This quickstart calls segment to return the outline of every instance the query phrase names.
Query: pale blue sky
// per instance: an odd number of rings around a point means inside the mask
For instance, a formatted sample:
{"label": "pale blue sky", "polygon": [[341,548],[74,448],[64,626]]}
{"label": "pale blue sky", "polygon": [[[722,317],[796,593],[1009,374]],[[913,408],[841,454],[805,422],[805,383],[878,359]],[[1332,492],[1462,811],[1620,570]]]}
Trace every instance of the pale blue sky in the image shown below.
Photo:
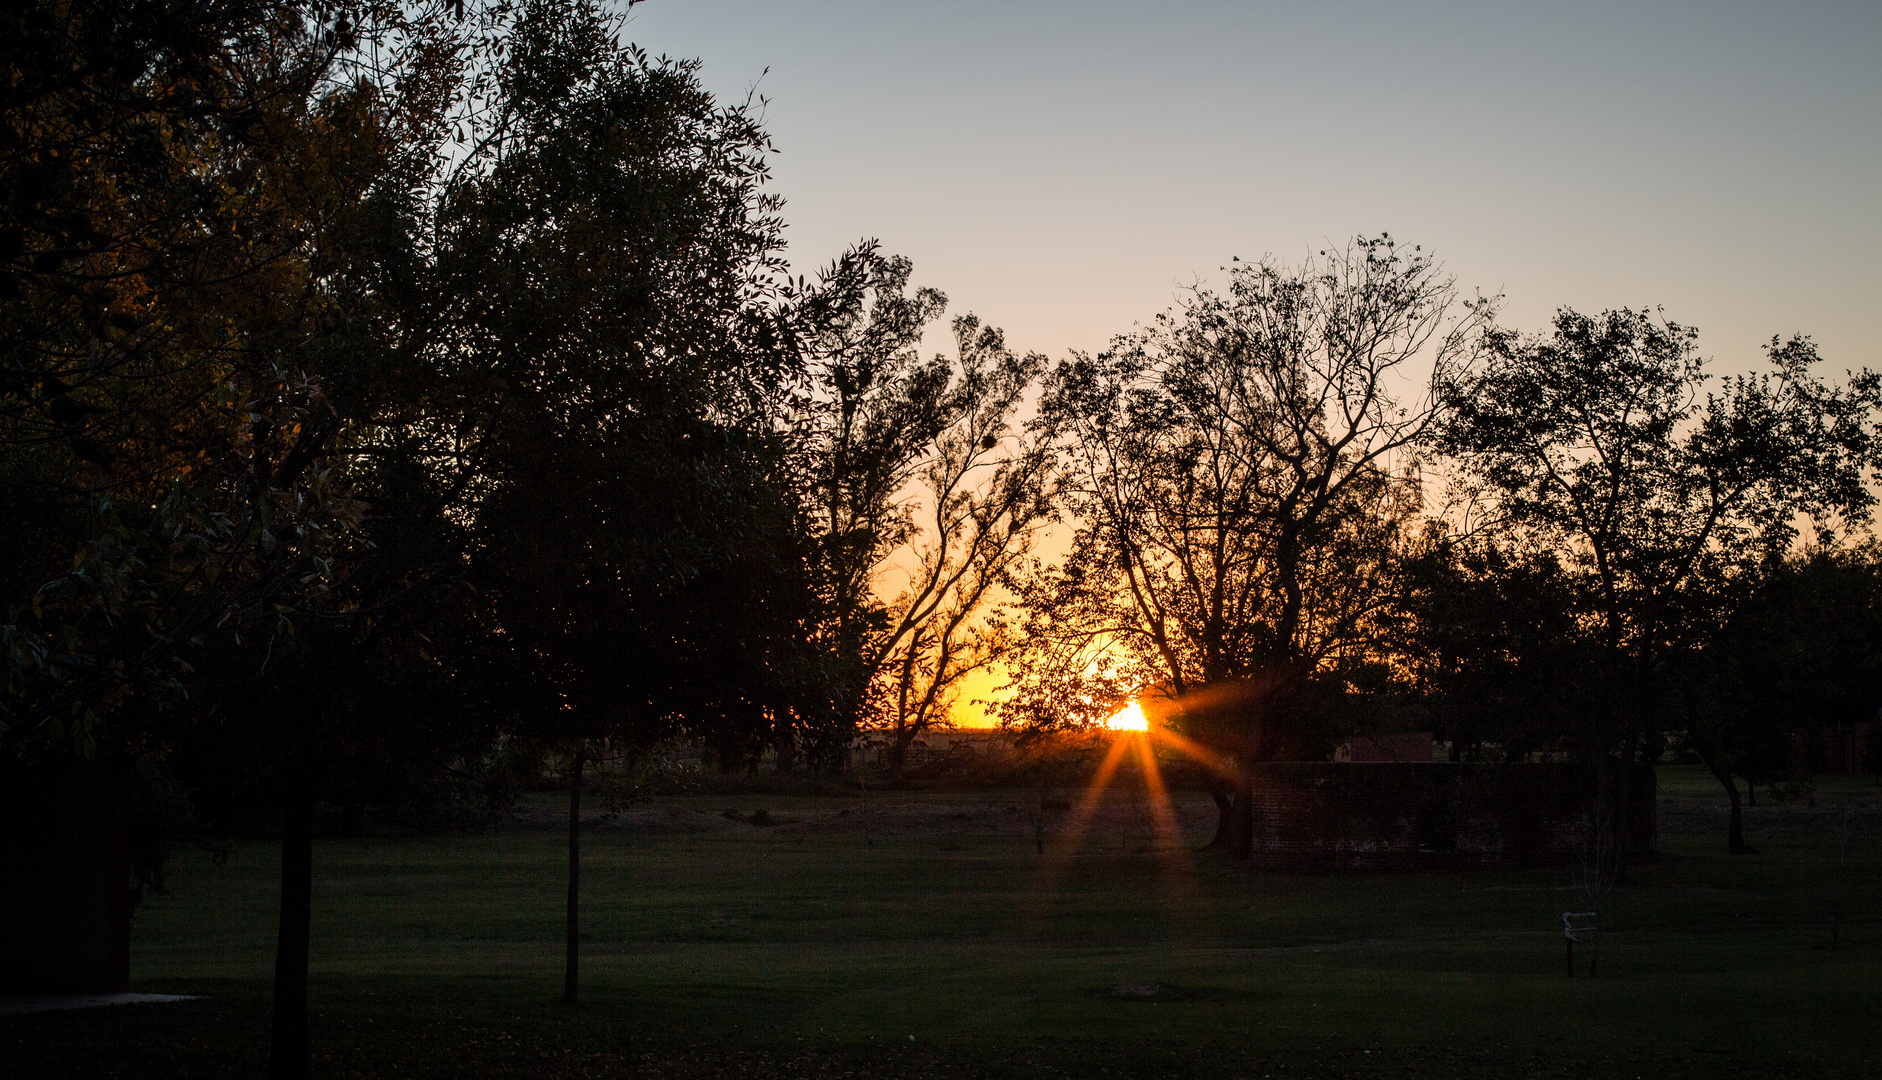
{"label": "pale blue sky", "polygon": [[1882,366],[1882,342],[1872,330],[1882,291],[1882,3],[1841,4],[880,3],[648,0],[634,8],[628,36],[655,53],[702,58],[706,83],[724,98],[756,86],[766,97],[795,262],[807,271],[864,235],[914,259],[918,278],[1007,331],[1014,345],[1053,354],[1093,347],[1169,305],[1182,283],[1217,279],[1230,256],[1297,258],[1328,240],[1385,230],[1436,251],[1463,286],[1507,293],[1506,324],[1540,330],[1556,307],[1657,306],[1700,329],[1704,351],[1737,368],[1772,334],[1812,333],[1835,366]]}

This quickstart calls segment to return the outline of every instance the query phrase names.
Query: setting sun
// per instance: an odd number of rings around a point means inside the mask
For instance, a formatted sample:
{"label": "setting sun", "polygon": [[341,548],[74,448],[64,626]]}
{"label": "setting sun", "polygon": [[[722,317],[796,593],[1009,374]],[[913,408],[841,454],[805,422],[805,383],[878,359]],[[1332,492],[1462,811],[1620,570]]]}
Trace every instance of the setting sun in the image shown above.
{"label": "setting sun", "polygon": [[1148,729],[1147,719],[1137,700],[1132,700],[1129,704],[1106,720],[1106,727],[1115,730],[1128,730],[1143,731]]}

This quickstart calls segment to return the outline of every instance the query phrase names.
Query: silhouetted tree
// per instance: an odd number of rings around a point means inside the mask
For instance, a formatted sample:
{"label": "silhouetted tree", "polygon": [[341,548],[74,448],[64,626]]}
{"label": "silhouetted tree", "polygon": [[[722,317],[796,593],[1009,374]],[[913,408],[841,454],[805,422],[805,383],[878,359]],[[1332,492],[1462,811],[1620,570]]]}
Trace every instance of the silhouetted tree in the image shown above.
{"label": "silhouetted tree", "polygon": [[1735,774],[1753,784],[1795,783],[1809,774],[1811,752],[1826,728],[1851,725],[1871,718],[1882,695],[1882,577],[1873,543],[1851,549],[1819,548],[1748,575],[1717,631],[1684,673],[1683,690],[1689,711],[1686,741],[1726,790],[1733,810],[1728,829],[1728,851],[1746,851]]}
{"label": "silhouetted tree", "polygon": [[[415,259],[411,213],[462,98],[429,90],[476,82],[462,71],[493,47],[490,18],[440,19],[441,10],[366,3],[341,10],[236,0],[193,7],[112,1],[9,7],[1,166],[10,196],[0,221],[0,331],[6,360],[0,384],[0,529],[5,529],[6,736],[15,748],[159,756],[234,729],[249,758],[282,780],[285,884],[272,1075],[305,1075],[306,819],[311,810],[314,735],[337,715],[325,700],[262,690],[336,685],[304,674],[337,637],[322,627],[383,611],[401,575],[362,570],[364,555],[393,531],[367,527],[362,489],[384,494],[354,447],[379,419],[400,359],[401,275]],[[345,647],[356,654],[380,633],[363,629]],[[246,703],[242,724],[215,725]]]}
{"label": "silhouetted tree", "polygon": [[1219,835],[1244,856],[1250,851],[1252,763],[1277,757],[1323,755],[1337,741],[1308,721],[1325,709],[1286,710],[1288,696],[1359,661],[1395,588],[1409,528],[1422,504],[1415,461],[1442,414],[1439,392],[1470,367],[1489,306],[1460,300],[1432,258],[1381,236],[1293,270],[1270,262],[1232,268],[1227,296],[1198,289],[1184,305],[1096,356],[1074,355],[1048,375],[1040,421],[1067,449],[1068,514],[1079,523],[1064,563],[1039,570],[1025,586],[1027,651],[1008,721],[1032,726],[1096,721],[1125,694],[1154,687],[1176,699],[1185,731],[1240,764],[1236,780],[1218,779]]}
{"label": "silhouetted tree", "polygon": [[[505,614],[528,629],[514,592],[471,593],[462,582],[530,551],[530,528],[513,528],[519,484],[566,510],[600,486],[611,502],[585,519],[605,541],[586,566],[629,573],[623,589],[642,619],[593,605],[659,649],[634,686],[680,686],[686,648],[670,647],[659,617],[680,615],[695,658],[739,653],[741,674],[659,708],[751,717],[756,672],[814,706],[815,661],[789,646],[816,617],[814,590],[753,586],[750,569],[803,578],[795,489],[767,435],[792,355],[765,303],[782,291],[776,199],[758,193],[768,144],[747,110],[716,107],[687,65],[654,60],[614,42],[619,23],[580,3],[329,10],[271,3],[214,3],[180,20],[167,6],[132,2],[10,10],[4,161],[11,198],[0,226],[6,356],[0,415],[7,546],[6,736],[13,745],[163,745],[166,724],[173,744],[203,746],[219,733],[235,744],[228,762],[258,763],[280,778],[284,860],[272,1075],[305,1076],[310,820],[323,785],[360,783],[363,757],[377,766],[463,763],[523,712],[467,658],[490,656]],[[750,648],[708,647],[711,608],[777,613]],[[578,668],[588,688],[615,658],[598,645],[558,650],[549,685]],[[465,711],[399,710],[421,688]],[[564,554],[593,533],[545,539]]]}
{"label": "silhouetted tree", "polygon": [[832,709],[824,682],[823,595],[791,465],[788,413],[800,372],[780,260],[782,229],[776,198],[763,192],[769,145],[750,108],[721,106],[699,85],[694,65],[653,59],[612,39],[619,23],[585,2],[525,3],[497,80],[505,93],[501,149],[448,191],[440,215],[439,293],[450,300],[439,362],[479,376],[492,395],[461,442],[477,463],[469,571],[494,616],[491,671],[508,675],[492,698],[514,732],[560,746],[570,780],[567,1001],[577,997],[580,794],[585,763],[604,743],[618,753],[684,732],[715,746],[729,763],[826,727]]}
{"label": "silhouetted tree", "polygon": [[1564,308],[1548,338],[1527,339],[1506,331],[1490,335],[1490,360],[1480,373],[1445,387],[1452,414],[1443,442],[1501,515],[1501,525],[1527,545],[1557,552],[1574,597],[1574,614],[1589,630],[1599,675],[1561,744],[1602,763],[1602,797],[1622,807],[1629,768],[1650,736],[1666,727],[1670,675],[1705,639],[1743,576],[1783,556],[1795,539],[1799,515],[1862,521],[1874,500],[1864,479],[1874,451],[1873,409],[1882,401],[1882,380],[1865,371],[1838,388],[1811,375],[1817,351],[1806,338],[1770,343],[1768,372],[1725,379],[1712,394],[1692,329],[1626,309],[1591,318]]}
{"label": "silhouetted tree", "polygon": [[[1000,331],[968,315],[953,321],[956,355],[921,359],[920,333],[946,306],[936,290],[906,291],[912,265],[863,245],[834,263],[798,310],[809,380],[800,427],[811,517],[823,533],[822,560],[832,590],[834,651],[855,661],[840,711],[846,728],[860,720],[870,693],[887,728],[890,772],[899,779],[911,741],[944,717],[961,677],[993,662],[1011,645],[1001,623],[988,611],[1053,514],[1052,449],[1046,441],[1016,428],[1016,415],[1045,365],[1044,357],[1011,353]],[[903,581],[892,593],[882,587],[885,576]]]}
{"label": "silhouetted tree", "polygon": [[1397,663],[1408,673],[1437,738],[1449,743],[1450,761],[1475,760],[1487,754],[1515,761],[1534,750],[1551,748],[1591,691],[1586,638],[1578,621],[1567,577],[1554,551],[1505,548],[1492,538],[1447,536],[1435,522],[1427,538],[1429,546],[1408,563],[1389,645]]}

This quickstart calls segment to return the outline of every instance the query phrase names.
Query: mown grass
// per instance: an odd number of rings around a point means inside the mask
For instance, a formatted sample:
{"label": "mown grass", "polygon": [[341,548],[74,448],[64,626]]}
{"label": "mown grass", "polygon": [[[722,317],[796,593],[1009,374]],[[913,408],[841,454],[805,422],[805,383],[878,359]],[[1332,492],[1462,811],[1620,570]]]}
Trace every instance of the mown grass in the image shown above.
{"label": "mown grass", "polygon": [[[810,835],[763,829],[734,835],[652,836],[595,831],[585,839],[584,1005],[560,1008],[561,838],[545,831],[321,841],[317,849],[313,996],[319,1073],[334,1076],[1153,1075],[1868,1076],[1882,1068],[1882,832],[1861,812],[1842,869],[1840,930],[1832,943],[1839,863],[1834,804],[1882,801],[1858,781],[1824,785],[1816,813],[1787,806],[1752,824],[1756,855],[1729,858],[1710,823],[1714,796],[1679,773],[1662,781],[1665,859],[1607,898],[1600,978],[1565,978],[1559,913],[1577,903],[1573,872],[1298,877],[1254,872],[1174,844],[1145,853],[1100,837],[1079,853],[1041,859],[1020,834]],[[0,1071],[10,1076],[255,1076],[264,1060],[277,852],[255,843],[238,845],[223,865],[196,851],[178,857],[171,890],[139,912],[134,949],[136,990],[208,994],[206,1001],[0,1019]],[[779,816],[817,805],[768,797]],[[1148,998],[1116,997],[1118,985],[1157,987]],[[1012,801],[997,791],[947,799]]]}

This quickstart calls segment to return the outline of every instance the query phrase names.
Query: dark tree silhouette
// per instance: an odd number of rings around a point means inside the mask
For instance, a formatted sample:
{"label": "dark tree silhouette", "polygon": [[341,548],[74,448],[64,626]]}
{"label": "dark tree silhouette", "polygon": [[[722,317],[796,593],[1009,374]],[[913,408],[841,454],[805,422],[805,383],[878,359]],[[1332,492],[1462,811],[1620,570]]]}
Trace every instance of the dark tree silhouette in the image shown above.
{"label": "dark tree silhouette", "polygon": [[1682,704],[1688,709],[1685,745],[1701,759],[1726,790],[1733,809],[1728,828],[1728,851],[1746,852],[1736,775],[1748,783],[1796,787],[1808,776],[1811,750],[1824,730],[1872,720],[1876,701],[1882,699],[1882,571],[1873,542],[1851,549],[1819,548],[1749,574],[1704,649],[1681,673]]}
{"label": "dark tree silhouette", "polygon": [[1199,290],[1183,306],[1097,356],[1076,355],[1049,374],[1039,424],[1063,441],[1068,459],[1068,514],[1080,524],[1064,564],[1039,571],[1025,587],[1027,652],[1009,720],[1029,726],[1098,719],[1122,694],[1153,687],[1177,700],[1179,726],[1239,764],[1239,777],[1216,788],[1223,838],[1242,856],[1250,851],[1252,763],[1308,752],[1325,738],[1304,721],[1322,710],[1285,711],[1288,694],[1358,658],[1388,600],[1421,498],[1415,462],[1442,413],[1439,392],[1469,368],[1489,304],[1460,301],[1432,258],[1380,237],[1293,270],[1271,263],[1234,267],[1227,296]]}
{"label": "dark tree silhouette", "polygon": [[[200,6],[181,19],[169,5],[131,1],[73,5],[27,4],[7,9],[8,77],[0,94],[9,135],[0,157],[9,197],[0,215],[0,331],[7,359],[0,377],[0,568],[8,604],[4,735],[14,748],[112,758],[203,742],[217,703],[260,702],[239,733],[283,793],[284,901],[273,1075],[307,1072],[305,1001],[307,820],[315,790],[314,733],[335,711],[260,688],[334,684],[298,680],[322,619],[380,611],[396,576],[357,572],[369,545],[363,489],[381,493],[347,445],[377,418],[399,356],[388,333],[412,247],[407,211],[459,99],[417,92],[488,48],[489,19],[444,20],[422,6],[358,5],[345,12],[237,0]],[[355,46],[397,35],[410,46],[367,54]]]}
{"label": "dark tree silhouette", "polygon": [[1488,755],[1515,761],[1534,750],[1552,747],[1592,690],[1585,635],[1577,620],[1569,581],[1554,551],[1505,547],[1484,536],[1452,536],[1434,521],[1426,535],[1428,547],[1408,563],[1389,644],[1396,663],[1410,674],[1415,693],[1438,739],[1449,743],[1450,761],[1476,760]]}
{"label": "dark tree silhouette", "polygon": [[[790,472],[770,438],[794,354],[770,300],[783,297],[776,199],[760,193],[768,144],[748,109],[717,107],[687,64],[653,61],[614,40],[619,24],[589,4],[542,1],[521,5],[315,8],[267,3],[212,3],[182,20],[158,4],[30,5],[5,15],[13,39],[3,103],[14,140],[0,150],[10,193],[0,225],[0,333],[7,335],[0,428],[7,631],[4,719],[9,746],[106,755],[126,746],[203,746],[225,735],[225,765],[261,765],[280,781],[284,885],[271,1074],[305,1076],[311,809],[337,783],[352,793],[365,778],[467,761],[521,710],[486,678],[506,614],[523,631],[582,611],[556,591],[613,593],[638,619],[596,603],[646,647],[633,690],[682,688],[657,713],[711,717],[724,742],[781,712],[817,714],[819,653],[794,645],[820,616]],[[577,635],[545,632],[543,682],[599,697],[619,651],[557,647]],[[543,604],[518,603],[518,590],[472,593],[462,583],[516,568],[535,542],[562,556],[523,576]],[[375,689],[434,690],[460,714],[429,708],[390,724]],[[713,608],[754,628],[749,640],[717,646]],[[571,516],[519,521],[525,486]],[[559,572],[583,539],[582,567],[627,575],[607,584]]]}
{"label": "dark tree silhouette", "polygon": [[1454,418],[1443,439],[1515,538],[1558,553],[1570,578],[1576,616],[1588,626],[1600,677],[1563,741],[1602,764],[1605,819],[1618,825],[1629,769],[1650,736],[1666,725],[1671,674],[1702,644],[1743,576],[1784,555],[1796,537],[1799,515],[1863,521],[1875,499],[1864,481],[1875,450],[1873,411],[1882,401],[1882,380],[1865,370],[1840,387],[1826,384],[1810,373],[1818,358],[1807,338],[1770,343],[1768,372],[1723,380],[1711,394],[1691,329],[1628,309],[1590,317],[1564,309],[1548,338],[1526,339],[1507,331],[1492,335],[1490,360],[1480,373],[1446,388]]}
{"label": "dark tree silhouette", "polygon": [[526,3],[498,78],[507,95],[501,146],[481,173],[459,181],[441,211],[440,293],[451,301],[439,363],[491,393],[465,450],[476,462],[469,572],[494,615],[491,671],[508,673],[507,729],[559,747],[570,782],[567,1001],[577,999],[580,796],[585,763],[684,732],[714,746],[728,765],[829,725],[824,596],[792,466],[788,411],[801,371],[778,250],[783,246],[777,199],[764,192],[769,145],[750,108],[720,106],[697,82],[694,65],[655,60],[612,39],[618,24],[587,3]]}
{"label": "dark tree silhouette", "polygon": [[823,533],[823,560],[834,588],[835,638],[857,664],[844,711],[846,727],[871,712],[885,728],[891,775],[899,780],[910,744],[928,727],[943,720],[963,677],[996,661],[1012,644],[992,607],[1054,513],[1052,446],[1016,426],[1016,415],[1045,365],[1043,356],[1013,354],[1000,331],[966,315],[953,320],[956,354],[923,360],[917,351],[923,327],[940,315],[946,299],[930,288],[907,293],[908,260],[881,257],[865,244],[836,262],[801,306],[809,381],[801,428],[812,518]]}

